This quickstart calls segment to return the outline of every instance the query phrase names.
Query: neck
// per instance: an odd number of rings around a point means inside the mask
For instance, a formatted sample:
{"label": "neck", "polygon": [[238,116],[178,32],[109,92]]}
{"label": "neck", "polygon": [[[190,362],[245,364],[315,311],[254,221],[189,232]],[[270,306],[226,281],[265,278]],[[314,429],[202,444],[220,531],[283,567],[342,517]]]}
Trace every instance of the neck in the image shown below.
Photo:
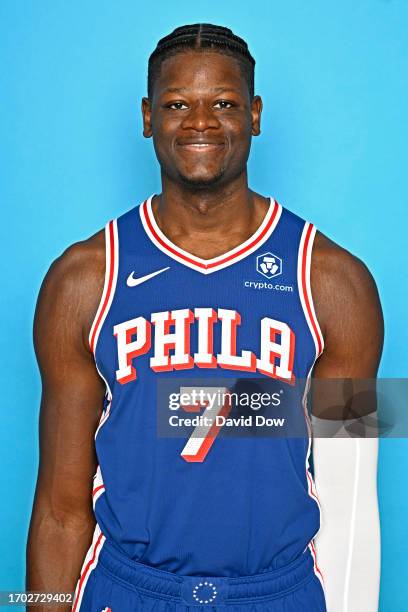
{"label": "neck", "polygon": [[230,236],[240,239],[246,235],[250,236],[257,228],[261,222],[268,207],[268,201],[248,188],[246,170],[234,180],[223,185],[199,189],[174,182],[167,176],[162,176],[162,194],[154,197],[152,201],[153,212],[160,229],[171,239],[181,236],[187,236],[205,238],[206,234],[212,237],[223,234],[226,242]]}

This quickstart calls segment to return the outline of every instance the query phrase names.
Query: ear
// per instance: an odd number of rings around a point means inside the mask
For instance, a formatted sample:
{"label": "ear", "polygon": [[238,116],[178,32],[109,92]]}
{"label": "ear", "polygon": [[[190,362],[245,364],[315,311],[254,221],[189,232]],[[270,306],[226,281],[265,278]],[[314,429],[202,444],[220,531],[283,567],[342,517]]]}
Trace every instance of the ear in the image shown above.
{"label": "ear", "polygon": [[143,137],[148,138],[152,136],[151,115],[151,103],[149,99],[143,96],[141,107],[143,119]]}
{"label": "ear", "polygon": [[252,136],[258,136],[261,132],[261,127],[260,129],[261,121],[261,116],[263,105],[261,97],[257,95],[253,99],[251,103],[252,127]]}

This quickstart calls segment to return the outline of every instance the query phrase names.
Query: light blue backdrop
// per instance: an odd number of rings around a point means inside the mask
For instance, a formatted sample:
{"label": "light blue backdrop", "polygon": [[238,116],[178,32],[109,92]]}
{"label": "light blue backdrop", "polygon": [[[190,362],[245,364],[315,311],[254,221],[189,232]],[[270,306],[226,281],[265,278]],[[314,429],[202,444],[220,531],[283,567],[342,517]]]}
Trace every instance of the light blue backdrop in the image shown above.
{"label": "light blue backdrop", "polygon": [[[276,0],[206,2],[207,9],[192,8],[192,3],[80,0],[2,0],[0,7],[0,111],[1,139],[0,176],[2,276],[1,324],[2,425],[0,435],[1,492],[0,590],[23,588],[25,543],[37,468],[37,425],[40,384],[31,342],[31,328],[36,295],[49,263],[71,243],[96,232],[110,217],[117,215],[159,188],[159,173],[151,143],[141,136],[140,98],[145,92],[147,58],[158,39],[180,24],[207,21],[227,26],[246,38],[257,61],[256,89],[264,98],[263,134],[254,141],[250,164],[250,185],[264,194],[272,194],[288,207],[316,223],[319,229],[367,262],[379,286],[386,320],[386,342],[380,374],[389,377],[407,376],[408,366],[407,340],[406,149],[408,138],[407,111],[408,3],[404,0],[345,0],[341,2]],[[382,557],[381,612],[408,610],[408,532],[407,441],[390,440],[381,442],[379,484],[383,540]]]}

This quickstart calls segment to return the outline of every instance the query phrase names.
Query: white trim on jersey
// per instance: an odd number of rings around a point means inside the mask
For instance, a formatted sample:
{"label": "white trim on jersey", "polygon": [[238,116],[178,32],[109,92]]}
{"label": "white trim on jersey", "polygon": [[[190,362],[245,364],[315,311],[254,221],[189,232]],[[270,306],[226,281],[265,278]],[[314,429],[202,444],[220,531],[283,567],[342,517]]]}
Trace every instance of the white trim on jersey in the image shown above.
{"label": "white trim on jersey", "polygon": [[309,496],[313,498],[319,509],[319,528],[312,540],[308,545],[314,561],[314,572],[321,583],[324,592],[324,579],[322,573],[317,564],[316,553],[314,544],[314,540],[321,528],[321,515],[322,517],[321,505],[318,496],[314,480],[310,471],[310,457],[312,445],[312,428],[308,413],[307,404],[308,393],[310,388],[311,375],[316,359],[315,359],[310,369],[305,383],[305,387],[302,400],[303,409],[308,432],[308,447],[305,459],[305,469],[308,492]]}
{"label": "white trim on jersey", "polygon": [[96,502],[101,495],[105,492],[105,488],[102,476],[100,465],[98,465],[96,472],[93,479],[93,485],[92,496],[93,508],[95,509]]}
{"label": "white trim on jersey", "polygon": [[[104,411],[102,412],[99,423],[94,435],[94,439],[96,440],[96,438],[100,429],[104,424],[106,422],[110,415],[110,409],[112,400],[112,396],[109,387],[107,387],[107,393],[108,403]],[[98,372],[103,379],[106,380],[103,378],[98,369]]]}
{"label": "white trim on jersey", "polygon": [[308,545],[308,547],[310,551],[313,558],[314,564],[314,572],[315,574],[318,578],[320,582],[325,596],[325,600],[327,601],[327,599],[325,591],[325,585],[323,575],[317,564],[317,556],[315,547],[314,542],[314,540],[317,534],[316,534],[313,539]]}
{"label": "white trim on jersey", "polygon": [[97,565],[100,552],[106,539],[98,524],[96,524],[92,543],[87,553],[81,569],[80,577],[78,580],[75,591],[72,612],[79,612],[80,610],[84,591],[90,575]]}
{"label": "white trim on jersey", "polygon": [[269,198],[270,204],[267,212],[261,224],[253,235],[245,241],[222,255],[209,259],[202,259],[184,250],[176,245],[164,235],[158,226],[154,217],[151,204],[153,196],[152,195],[140,205],[139,210],[142,224],[145,230],[147,235],[157,248],[170,257],[178,262],[204,274],[208,274],[220,270],[241,260],[251,254],[269,239],[271,235],[278,223],[282,213],[282,206],[272,198]]}
{"label": "white trim on jersey", "polygon": [[[105,227],[105,274],[104,285],[98,308],[91,327],[89,335],[89,345],[95,359],[96,347],[100,332],[107,315],[110,309],[116,288],[118,272],[119,252],[119,245],[117,225],[117,220],[115,219],[108,222]],[[106,387],[106,395],[108,402],[106,409],[102,414],[94,437],[95,439],[100,428],[106,421],[109,416],[112,397],[112,393],[107,381],[100,371],[95,360],[95,365],[98,373],[104,382]]]}
{"label": "white trim on jersey", "polygon": [[115,219],[108,222],[105,227],[105,277],[103,290],[97,311],[92,324],[89,335],[89,347],[95,356],[96,347],[100,332],[103,324],[109,311],[112,302],[116,287],[118,271],[118,250],[119,248],[118,241],[117,220]]}
{"label": "white trim on jersey", "polygon": [[[311,380],[311,374],[316,361],[324,349],[324,339],[316,315],[313,302],[310,279],[311,273],[311,257],[314,239],[316,232],[316,227],[311,223],[306,221],[303,229],[299,246],[297,269],[297,278],[299,294],[303,312],[315,346],[315,358],[311,366],[306,379],[302,402],[306,424],[308,432],[308,447],[305,460],[305,469],[309,496],[312,497],[317,504],[319,509],[319,532],[321,524],[321,505],[319,501],[314,480],[310,471],[310,457],[312,445],[312,428],[308,412],[307,401]],[[324,579],[322,573],[317,564],[316,553],[314,543],[317,532],[312,540],[308,545],[314,561],[314,572],[320,581],[324,592]]]}
{"label": "white trim on jersey", "polygon": [[298,275],[297,273],[299,293],[303,311],[311,334],[315,345],[316,353],[316,360],[324,350],[324,340],[315,310],[312,296],[310,279],[311,271],[311,258],[313,245],[316,232],[316,227],[309,222],[305,222],[299,246],[298,263]]}

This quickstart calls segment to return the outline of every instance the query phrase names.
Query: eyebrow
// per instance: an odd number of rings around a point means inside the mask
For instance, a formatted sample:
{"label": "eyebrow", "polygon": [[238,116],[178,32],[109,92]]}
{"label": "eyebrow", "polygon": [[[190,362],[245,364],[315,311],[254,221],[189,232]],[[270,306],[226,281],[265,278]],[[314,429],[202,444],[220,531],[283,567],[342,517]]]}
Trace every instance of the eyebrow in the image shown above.
{"label": "eyebrow", "polygon": [[[163,93],[179,93],[187,91],[189,91],[189,88],[185,87],[169,87],[165,89]],[[235,92],[236,90],[232,88],[228,87],[215,87],[217,88],[212,88],[210,91],[214,93],[221,93],[229,91],[230,92]]]}

